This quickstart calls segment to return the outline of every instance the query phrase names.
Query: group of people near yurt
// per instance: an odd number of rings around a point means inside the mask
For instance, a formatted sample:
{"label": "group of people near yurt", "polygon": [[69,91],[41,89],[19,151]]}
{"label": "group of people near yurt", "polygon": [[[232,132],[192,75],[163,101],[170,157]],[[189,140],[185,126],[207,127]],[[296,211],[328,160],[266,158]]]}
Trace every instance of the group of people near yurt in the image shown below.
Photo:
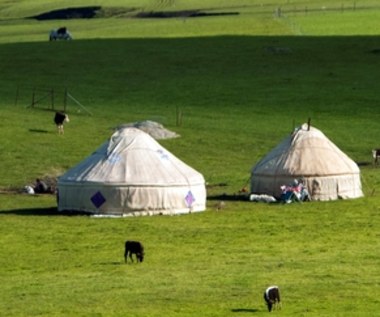
{"label": "group of people near yurt", "polygon": [[[206,187],[203,175],[186,164],[164,148],[152,137],[147,133],[134,127],[120,128],[91,155],[69,170],[58,179],[58,211],[76,211],[104,215],[142,215],[177,214],[204,211],[206,207]],[[333,144],[322,132],[307,123],[296,129],[254,166],[251,172],[251,200],[256,201],[260,196],[265,197],[267,202],[299,202],[313,200],[329,200],[355,198],[363,196],[360,179],[360,171],[356,163]]]}
{"label": "group of people near yurt", "polygon": [[303,181],[301,178],[300,180],[294,179],[294,180],[291,184],[287,185],[282,185],[281,188],[282,193],[280,197],[280,201],[287,203],[309,201],[310,199],[309,193],[307,189],[304,185]]}

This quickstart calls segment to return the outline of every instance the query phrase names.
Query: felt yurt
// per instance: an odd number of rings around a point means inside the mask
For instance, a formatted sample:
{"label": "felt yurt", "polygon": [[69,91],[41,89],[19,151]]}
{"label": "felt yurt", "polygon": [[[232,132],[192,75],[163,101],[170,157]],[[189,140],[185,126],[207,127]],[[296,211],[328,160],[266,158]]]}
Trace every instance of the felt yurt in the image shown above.
{"label": "felt yurt", "polygon": [[142,130],[131,127],[118,130],[102,145],[88,157],[58,178],[58,211],[69,211],[86,212],[98,215],[133,215],[178,214],[203,211],[206,207],[206,192],[204,176],[186,164],[160,145],[156,140]]}
{"label": "felt yurt", "polygon": [[361,185],[360,172],[358,165],[344,153],[334,144],[319,130],[305,123],[300,127],[296,129],[254,166],[251,171],[251,193],[272,195],[278,199],[281,195],[281,186],[290,184],[295,180],[301,180],[306,187],[312,200],[319,200],[323,201],[330,200],[357,198],[363,196]]}

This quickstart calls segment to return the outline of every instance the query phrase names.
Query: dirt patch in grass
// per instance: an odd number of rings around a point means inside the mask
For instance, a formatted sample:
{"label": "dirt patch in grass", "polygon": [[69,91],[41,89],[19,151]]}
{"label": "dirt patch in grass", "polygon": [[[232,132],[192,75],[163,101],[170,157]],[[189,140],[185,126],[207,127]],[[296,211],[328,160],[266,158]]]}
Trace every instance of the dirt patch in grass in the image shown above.
{"label": "dirt patch in grass", "polygon": [[56,20],[79,19],[87,19],[98,18],[113,17],[148,18],[190,18],[212,16],[239,15],[239,12],[207,12],[199,10],[168,11],[150,11],[148,12],[142,11],[136,8],[119,8],[115,7],[111,8],[104,8],[100,6],[90,6],[84,7],[65,8],[42,13],[38,15],[30,17],[28,18],[39,20]]}
{"label": "dirt patch in grass", "polygon": [[31,186],[33,189],[36,183],[36,179],[38,178],[46,184],[48,188],[48,190],[45,194],[51,194],[55,195],[56,193],[58,178],[58,176],[63,174],[63,171],[59,170],[53,170],[48,174],[46,174],[42,176],[36,176],[36,178],[28,181],[23,186],[19,186],[11,185],[7,187],[1,187],[0,190],[0,194],[20,194],[22,193],[27,194],[26,186]]}

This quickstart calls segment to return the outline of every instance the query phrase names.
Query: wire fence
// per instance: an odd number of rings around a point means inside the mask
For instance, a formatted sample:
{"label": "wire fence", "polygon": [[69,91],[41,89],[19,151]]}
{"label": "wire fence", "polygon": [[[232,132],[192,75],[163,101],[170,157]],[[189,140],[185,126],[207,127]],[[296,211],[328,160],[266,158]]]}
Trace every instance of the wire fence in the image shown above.
{"label": "wire fence", "polygon": [[319,13],[334,13],[357,12],[367,10],[380,10],[380,4],[370,4],[366,5],[362,3],[358,3],[355,1],[351,3],[332,4],[326,3],[326,5],[315,5],[317,4],[311,5],[291,5],[289,4],[281,6],[277,6],[274,11],[274,16],[279,17],[293,15],[305,15]]}
{"label": "wire fence", "polygon": [[27,88],[23,87],[21,88],[18,86],[16,90],[15,99],[15,106],[22,102],[23,104],[27,100],[26,108],[37,108],[54,111],[62,111],[67,112],[69,104],[69,102],[73,103],[79,112],[82,111],[92,116],[92,112],[90,111],[70,93],[66,87],[63,92],[57,90],[53,88],[45,88],[37,87]]}

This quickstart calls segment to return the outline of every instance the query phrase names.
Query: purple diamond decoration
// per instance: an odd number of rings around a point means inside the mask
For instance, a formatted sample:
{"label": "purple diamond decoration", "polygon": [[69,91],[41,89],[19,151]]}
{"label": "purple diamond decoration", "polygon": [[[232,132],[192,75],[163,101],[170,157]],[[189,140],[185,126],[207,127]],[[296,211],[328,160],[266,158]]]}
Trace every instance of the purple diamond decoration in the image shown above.
{"label": "purple diamond decoration", "polygon": [[96,208],[100,208],[102,204],[103,205],[106,201],[106,200],[103,195],[102,195],[100,191],[98,191],[98,192],[94,194],[91,198],[92,203],[93,203]]}
{"label": "purple diamond decoration", "polygon": [[186,196],[185,199],[187,206],[188,207],[190,208],[195,201],[195,199],[191,191],[189,191]]}

